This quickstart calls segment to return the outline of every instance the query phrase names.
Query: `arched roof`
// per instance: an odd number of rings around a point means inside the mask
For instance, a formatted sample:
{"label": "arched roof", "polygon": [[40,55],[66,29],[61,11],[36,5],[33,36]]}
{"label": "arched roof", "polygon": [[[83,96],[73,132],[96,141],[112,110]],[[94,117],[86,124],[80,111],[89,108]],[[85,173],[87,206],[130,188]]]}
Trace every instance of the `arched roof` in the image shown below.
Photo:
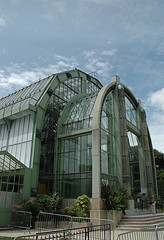
{"label": "arched roof", "polygon": [[[37,105],[42,104],[40,103],[43,101],[45,94],[46,96],[47,92],[50,97],[55,88],[56,89],[57,89],[59,85],[63,84],[63,88],[66,87],[66,83],[64,86],[64,82],[69,79],[74,78],[82,78],[87,80],[91,82],[100,89],[102,87],[101,83],[95,78],[77,69],[76,69],[56,74],[54,74],[37,82],[32,84],[1,99],[0,100],[0,119],[5,119],[3,118],[11,119],[16,118],[16,115],[20,115],[20,113],[25,112],[24,114],[31,110],[35,112],[36,110]],[[66,98],[70,96],[65,96]]]}

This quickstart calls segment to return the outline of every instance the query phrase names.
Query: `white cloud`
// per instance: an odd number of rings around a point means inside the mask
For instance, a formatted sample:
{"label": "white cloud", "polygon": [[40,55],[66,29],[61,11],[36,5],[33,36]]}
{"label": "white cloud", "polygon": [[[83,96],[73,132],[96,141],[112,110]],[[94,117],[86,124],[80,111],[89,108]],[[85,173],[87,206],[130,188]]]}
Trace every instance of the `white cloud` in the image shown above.
{"label": "white cloud", "polygon": [[4,88],[4,92],[6,92],[6,96],[12,89],[17,90],[30,84],[50,75],[54,74],[71,69],[77,68],[78,67],[78,63],[76,59],[72,57],[66,57],[58,55],[54,55],[54,64],[51,64],[46,67],[35,68],[30,71],[27,68],[25,64],[17,64],[13,63],[9,66],[4,69],[0,69],[0,82],[1,92]]}
{"label": "white cloud", "polygon": [[[147,110],[147,114],[149,114],[149,125],[150,133],[152,137],[153,147],[160,151],[164,153],[164,133],[163,129],[164,123],[164,88],[161,89],[156,91],[157,92],[150,93],[146,101]],[[149,110],[149,109],[151,105],[151,110]]]}
{"label": "white cloud", "polygon": [[93,49],[95,50],[87,50],[83,51],[83,53],[85,61],[84,65],[85,71],[86,71],[90,72],[88,73],[95,72],[98,74],[98,78],[100,79],[105,78],[104,83],[105,85],[108,80],[111,75],[111,70],[113,69],[113,65],[111,63],[110,57],[111,57],[115,54],[116,50],[117,49],[110,49],[112,50],[107,49],[99,50]]}
{"label": "white cloud", "polygon": [[102,53],[103,55],[112,56],[116,54],[117,50],[118,49],[114,49],[110,50],[104,50]]}
{"label": "white cloud", "polygon": [[160,109],[158,110],[164,111],[164,88],[161,89],[149,95],[148,100],[151,105],[155,108]]}
{"label": "white cloud", "polygon": [[42,16],[47,19],[52,20],[57,19],[63,15],[68,13],[66,13],[67,11],[67,1],[62,1],[58,0],[52,1],[51,1],[44,0],[40,2],[43,3],[43,8],[44,10],[42,14],[41,12],[41,16]]}
{"label": "white cloud", "polygon": [[96,56],[97,50],[86,50],[83,52],[84,58],[89,58],[94,56],[95,54]]}
{"label": "white cloud", "polygon": [[6,24],[6,20],[5,19],[0,17],[0,29],[2,29]]}
{"label": "white cloud", "polygon": [[152,139],[153,144],[153,148],[154,148],[164,153],[164,133],[163,129],[164,123],[164,114],[159,113],[161,112],[156,113],[158,112],[153,112],[151,115],[149,125],[150,132]]}

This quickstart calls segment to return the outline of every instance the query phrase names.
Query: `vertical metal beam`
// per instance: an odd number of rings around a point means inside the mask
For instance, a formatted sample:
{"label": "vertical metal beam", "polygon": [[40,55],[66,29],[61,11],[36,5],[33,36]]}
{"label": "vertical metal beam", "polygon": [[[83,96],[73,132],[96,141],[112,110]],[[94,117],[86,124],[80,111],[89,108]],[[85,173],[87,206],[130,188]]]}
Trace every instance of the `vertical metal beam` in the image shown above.
{"label": "vertical metal beam", "polygon": [[146,120],[146,114],[144,110],[145,109],[141,109],[141,125],[142,139],[144,154],[145,157],[146,171],[147,184],[148,194],[150,197],[153,193],[153,184],[152,167],[150,151],[148,135],[147,125]]}
{"label": "vertical metal beam", "polygon": [[130,185],[130,165],[128,149],[128,144],[127,127],[126,116],[125,99],[125,92],[123,87],[120,87],[118,92],[119,104],[120,123],[121,136],[122,154],[122,173],[123,181],[125,189],[130,193],[131,186]]}

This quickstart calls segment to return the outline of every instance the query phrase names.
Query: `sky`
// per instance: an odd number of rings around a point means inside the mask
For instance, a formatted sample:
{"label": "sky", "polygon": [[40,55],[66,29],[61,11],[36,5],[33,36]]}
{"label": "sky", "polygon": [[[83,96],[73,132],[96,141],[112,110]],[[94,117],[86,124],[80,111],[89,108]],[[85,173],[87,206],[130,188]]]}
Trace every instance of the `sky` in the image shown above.
{"label": "sky", "polygon": [[154,148],[164,153],[164,0],[27,0],[0,0],[0,98],[20,89],[49,75],[77,68],[87,73],[91,73],[104,85],[108,84],[112,75],[119,75],[121,83],[125,84],[141,102],[142,106],[146,112],[147,120]]}

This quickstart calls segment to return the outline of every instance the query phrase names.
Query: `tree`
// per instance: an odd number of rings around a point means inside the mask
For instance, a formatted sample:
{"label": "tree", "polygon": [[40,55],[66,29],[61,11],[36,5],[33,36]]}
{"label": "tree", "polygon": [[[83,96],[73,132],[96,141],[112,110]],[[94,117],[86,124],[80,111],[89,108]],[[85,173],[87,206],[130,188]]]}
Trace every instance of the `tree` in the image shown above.
{"label": "tree", "polygon": [[157,180],[158,192],[159,196],[162,201],[163,203],[164,201],[164,187],[163,189],[164,183],[164,153],[157,151],[159,150],[154,149],[154,154],[155,160],[156,170]]}
{"label": "tree", "polygon": [[158,169],[164,169],[164,153],[157,151],[159,150],[154,149],[154,153],[155,161],[156,169],[160,170]]}

